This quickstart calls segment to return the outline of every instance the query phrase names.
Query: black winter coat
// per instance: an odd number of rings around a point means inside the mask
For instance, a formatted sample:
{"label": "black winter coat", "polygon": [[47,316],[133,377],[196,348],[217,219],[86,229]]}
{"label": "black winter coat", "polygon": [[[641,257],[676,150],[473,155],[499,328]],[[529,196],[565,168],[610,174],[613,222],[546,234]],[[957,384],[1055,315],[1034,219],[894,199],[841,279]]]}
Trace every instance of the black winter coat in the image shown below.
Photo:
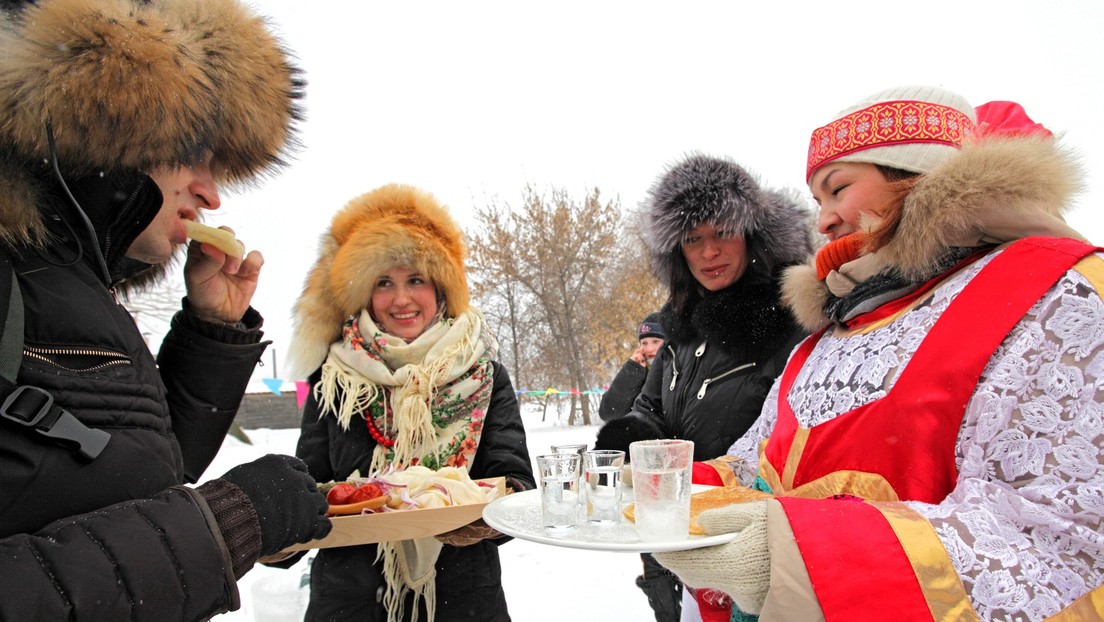
{"label": "black winter coat", "polygon": [[602,395],[599,406],[599,416],[604,421],[610,421],[621,417],[632,411],[633,405],[645,382],[648,372],[648,368],[629,359],[622,367],[609,386],[606,392]]}
{"label": "black winter coat", "polygon": [[[179,485],[196,480],[213,459],[236,412],[252,371],[265,347],[257,330],[242,331],[206,323],[184,310],[175,316],[156,363],[129,313],[115,299],[113,284],[106,283],[87,237],[76,247],[70,232],[81,228],[65,229],[55,220],[56,245],[42,252],[24,247],[0,250],[13,260],[25,307],[24,353],[17,383],[42,388],[85,425],[111,434],[103,453],[88,463],[69,450],[6,421],[0,421],[0,548],[0,620],[197,620],[237,607],[237,591],[228,553],[210,510],[199,493]],[[93,218],[102,241],[120,233],[105,261],[115,269],[128,265],[120,254],[153,214],[131,214],[124,228]],[[261,317],[251,310],[245,321],[259,326]],[[160,207],[160,193],[156,193],[148,208]]]}
{"label": "black winter coat", "polygon": [[605,424],[598,432],[597,448],[627,450],[630,442],[651,438],[677,438],[695,441],[694,460],[701,461],[724,455],[732,443],[746,431],[758,417],[767,394],[777,376],[781,374],[790,353],[806,334],[779,302],[776,282],[754,285],[738,282],[725,290],[711,293],[680,318],[666,305],[661,314],[661,321],[668,332],[666,342],[650,368],[643,388],[628,415]]}
{"label": "black winter coat", "polygon": [[[387,613],[381,602],[386,588],[382,575],[382,562],[375,565],[376,545],[321,549],[317,552],[311,571],[311,597],[306,620],[317,621],[357,620],[362,622],[387,620]],[[482,541],[467,547],[443,546],[436,567],[436,620],[450,622],[481,621],[505,622],[510,620],[501,581],[501,569],[497,547],[507,539]],[[520,411],[509,375],[496,361],[493,365],[493,388],[478,448],[469,470],[471,478],[507,477],[516,491],[535,487]],[[364,425],[352,425],[344,431],[333,416],[319,417],[318,403],[311,396],[305,405],[301,427],[301,435],[296,452],[319,482],[342,481],[356,470],[367,474],[376,443]],[[411,607],[408,600],[405,619],[411,619]],[[320,379],[317,371],[309,381],[313,385]],[[419,615],[420,620],[427,620],[424,605]]]}

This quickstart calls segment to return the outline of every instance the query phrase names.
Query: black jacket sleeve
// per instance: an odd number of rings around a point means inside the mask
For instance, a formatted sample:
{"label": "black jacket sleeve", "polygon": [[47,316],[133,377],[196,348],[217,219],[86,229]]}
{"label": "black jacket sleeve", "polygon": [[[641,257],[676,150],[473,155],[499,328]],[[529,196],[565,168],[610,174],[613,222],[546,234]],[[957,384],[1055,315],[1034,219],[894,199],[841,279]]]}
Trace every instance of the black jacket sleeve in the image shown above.
{"label": "black jacket sleeve", "polygon": [[158,354],[158,367],[165,386],[174,432],[180,444],[183,457],[185,481],[191,483],[197,481],[217,453],[238,410],[253,371],[269,342],[261,342],[260,315],[251,308],[243,319],[244,329],[211,324],[198,319],[185,308],[175,316]]}
{"label": "black jacket sleeve", "polygon": [[126,620],[160,622],[167,620],[205,620],[218,613],[238,608],[238,594],[231,570],[229,556],[201,498],[191,489],[176,486],[148,499],[125,502],[97,511],[56,521],[33,534],[22,534],[0,539],[0,575],[17,581],[4,581],[0,590],[0,620],[68,620],[73,621]]}
{"label": "black jacket sleeve", "polygon": [[670,437],[664,426],[662,399],[663,367],[666,363],[666,351],[661,349],[648,371],[643,387],[633,403],[632,411],[622,417],[607,422],[599,429],[595,444],[595,449],[611,449],[628,451],[629,444],[634,441]]}
{"label": "black jacket sleeve", "polygon": [[623,416],[632,410],[634,401],[642,389],[648,372],[647,368],[630,359],[626,362],[610,384],[609,388],[601,397],[599,408],[599,415],[602,420],[607,422]]}
{"label": "black jacket sleeve", "polygon": [[491,399],[481,435],[479,447],[469,471],[471,478],[506,477],[511,487],[518,492],[535,488],[535,483],[526,442],[526,436],[515,392],[506,368],[497,362],[493,362],[493,385]]}
{"label": "black jacket sleeve", "polygon": [[[337,479],[330,456],[330,426],[327,419],[319,417],[320,407],[312,389],[304,404],[300,427],[300,433],[295,454],[307,464],[309,471],[319,483],[326,483]],[[313,387],[318,383],[321,377],[321,369],[317,369],[307,380],[308,386]]]}

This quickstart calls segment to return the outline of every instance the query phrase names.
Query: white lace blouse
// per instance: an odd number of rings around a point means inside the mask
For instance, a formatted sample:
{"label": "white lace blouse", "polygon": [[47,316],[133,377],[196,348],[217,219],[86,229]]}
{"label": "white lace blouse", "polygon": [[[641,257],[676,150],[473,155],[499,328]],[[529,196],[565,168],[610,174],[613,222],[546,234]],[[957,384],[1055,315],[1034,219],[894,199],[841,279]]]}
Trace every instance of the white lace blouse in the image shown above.
{"label": "white lace blouse", "polygon": [[[1092,281],[1072,269],[1031,308],[992,355],[968,404],[956,445],[957,483],[950,495],[939,504],[906,503],[931,521],[961,577],[975,609],[982,619],[1037,620],[1055,613],[1104,582],[1104,537],[1101,525],[1104,508],[1104,302]],[[995,255],[991,254],[949,279],[927,301],[887,325],[867,333],[822,338],[798,376],[788,398],[801,426],[809,428],[883,396],[910,360],[918,346],[957,292]],[[776,381],[756,425],[728,451],[756,469],[758,446],[775,425],[778,391]],[[1085,261],[1093,264],[1104,276],[1104,261],[1099,253]]]}

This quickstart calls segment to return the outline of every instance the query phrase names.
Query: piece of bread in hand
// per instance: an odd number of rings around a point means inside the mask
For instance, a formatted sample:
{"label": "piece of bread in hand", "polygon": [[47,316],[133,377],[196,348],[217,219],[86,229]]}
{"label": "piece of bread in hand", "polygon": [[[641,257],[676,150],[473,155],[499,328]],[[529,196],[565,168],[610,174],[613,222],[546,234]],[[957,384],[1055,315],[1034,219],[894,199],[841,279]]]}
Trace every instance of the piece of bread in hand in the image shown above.
{"label": "piece of bread in hand", "polygon": [[184,224],[187,235],[192,240],[212,245],[228,255],[240,258],[244,257],[245,251],[244,244],[237,240],[233,233],[227,230],[208,226],[191,220],[185,220]]}
{"label": "piece of bread in hand", "polygon": [[690,524],[689,533],[693,535],[705,535],[697,520],[701,512],[708,510],[726,506],[730,504],[764,500],[772,498],[771,494],[758,490],[741,486],[723,486],[691,494]]}

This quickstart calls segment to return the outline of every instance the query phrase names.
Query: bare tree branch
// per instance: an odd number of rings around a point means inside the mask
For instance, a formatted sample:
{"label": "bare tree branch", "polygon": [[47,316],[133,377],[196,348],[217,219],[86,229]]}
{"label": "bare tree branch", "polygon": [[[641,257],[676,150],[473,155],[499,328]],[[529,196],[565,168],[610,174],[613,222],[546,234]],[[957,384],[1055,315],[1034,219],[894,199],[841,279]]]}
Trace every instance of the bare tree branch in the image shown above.
{"label": "bare tree branch", "polygon": [[580,203],[572,199],[565,190],[552,190],[547,197],[527,186],[518,209],[496,203],[476,211],[483,228],[470,238],[473,294],[505,344],[502,359],[511,358],[517,386],[543,391],[546,386],[569,391],[569,423],[591,424],[596,398],[589,391],[606,383],[635,345],[635,324],[660,304],[658,287],[647,268],[639,236],[625,227],[618,202],[602,200],[599,189],[590,190]]}

